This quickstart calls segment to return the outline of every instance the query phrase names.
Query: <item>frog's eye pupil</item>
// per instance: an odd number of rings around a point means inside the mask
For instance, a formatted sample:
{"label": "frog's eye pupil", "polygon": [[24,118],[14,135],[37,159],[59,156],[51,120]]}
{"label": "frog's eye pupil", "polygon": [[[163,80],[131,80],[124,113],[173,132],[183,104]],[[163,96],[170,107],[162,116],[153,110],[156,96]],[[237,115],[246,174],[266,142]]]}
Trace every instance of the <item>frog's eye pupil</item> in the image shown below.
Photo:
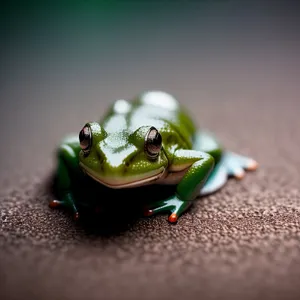
{"label": "frog's eye pupil", "polygon": [[147,154],[150,158],[156,158],[159,154],[161,150],[162,146],[162,139],[161,135],[155,127],[151,127],[146,136],[145,143],[145,150]]}
{"label": "frog's eye pupil", "polygon": [[80,146],[85,155],[87,155],[89,153],[91,145],[91,130],[90,126],[86,125],[85,125],[80,132],[79,135]]}

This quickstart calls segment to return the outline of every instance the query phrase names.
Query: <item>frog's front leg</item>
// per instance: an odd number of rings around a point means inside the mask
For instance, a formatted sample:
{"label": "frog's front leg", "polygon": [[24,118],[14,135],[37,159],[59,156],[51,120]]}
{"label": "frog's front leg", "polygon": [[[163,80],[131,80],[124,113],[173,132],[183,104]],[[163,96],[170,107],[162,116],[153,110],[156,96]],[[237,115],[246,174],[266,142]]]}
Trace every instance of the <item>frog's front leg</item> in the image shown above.
{"label": "frog's front leg", "polygon": [[209,154],[204,152],[192,150],[176,150],[173,161],[169,170],[170,174],[180,172],[185,172],[181,180],[177,186],[175,195],[165,200],[157,202],[149,209],[146,209],[145,215],[147,216],[162,212],[171,212],[168,220],[172,223],[177,221],[179,216],[190,206],[192,202],[198,195],[200,190],[206,181],[214,166],[214,158]]}
{"label": "frog's front leg", "polygon": [[80,217],[76,206],[74,202],[74,198],[72,192],[72,185],[71,178],[75,176],[79,171],[77,154],[76,153],[76,147],[74,148],[72,144],[65,143],[61,145],[58,151],[58,162],[55,187],[57,191],[58,197],[59,195],[59,200],[54,200],[50,201],[49,205],[51,208],[64,207],[71,209],[74,215],[74,219],[76,220]]}

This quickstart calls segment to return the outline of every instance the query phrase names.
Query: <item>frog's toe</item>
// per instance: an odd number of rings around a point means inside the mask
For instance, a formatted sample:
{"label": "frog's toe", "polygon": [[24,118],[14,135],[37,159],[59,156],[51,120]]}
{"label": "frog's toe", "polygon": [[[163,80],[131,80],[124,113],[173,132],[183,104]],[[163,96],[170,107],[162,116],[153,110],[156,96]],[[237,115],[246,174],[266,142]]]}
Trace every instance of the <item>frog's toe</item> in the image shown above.
{"label": "frog's toe", "polygon": [[75,221],[78,221],[80,216],[77,210],[75,213],[74,211],[73,218]]}
{"label": "frog's toe", "polygon": [[246,170],[250,171],[254,171],[258,168],[258,164],[255,160],[251,159],[250,160],[245,168]]}
{"label": "frog's toe", "polygon": [[51,200],[49,203],[49,207],[52,208],[56,208],[60,207],[64,205],[63,201],[55,200]]}
{"label": "frog's toe", "polygon": [[191,204],[193,202],[189,201],[183,201],[177,198],[177,196],[173,196],[166,200],[157,202],[152,205],[152,208],[146,208],[144,211],[144,216],[151,216],[159,213],[163,213],[166,212],[171,213],[168,218],[169,223],[175,223],[177,222],[179,217],[186,211]]}
{"label": "frog's toe", "polygon": [[144,216],[151,216],[160,213],[164,212],[171,211],[173,207],[171,204],[166,201],[160,201],[158,202],[157,202],[152,205],[151,204],[151,208],[148,207],[144,209]]}
{"label": "frog's toe", "polygon": [[57,200],[55,199],[50,201],[49,203],[49,207],[52,208],[69,208],[73,212],[73,216],[74,220],[78,220],[79,218],[79,214],[77,208],[74,203],[72,199],[68,198],[67,198],[63,200]]}
{"label": "frog's toe", "polygon": [[245,172],[243,168],[236,162],[232,162],[229,164],[228,162],[227,167],[227,174],[230,176],[236,177],[235,178],[240,180],[244,178],[245,174]]}
{"label": "frog's toe", "polygon": [[232,177],[233,175],[236,179],[240,180],[244,178],[246,173],[245,172],[245,171],[241,169],[242,170],[234,170],[236,171],[232,172]]}
{"label": "frog's toe", "polygon": [[172,223],[176,223],[181,215],[191,206],[192,202],[193,201],[184,201],[178,200],[178,204],[172,209],[172,212],[168,219],[169,222]]}
{"label": "frog's toe", "polygon": [[145,207],[143,215],[146,217],[151,216],[154,214],[152,209],[146,208]]}
{"label": "frog's toe", "polygon": [[244,178],[245,174],[245,170],[249,171],[253,171],[257,169],[258,165],[256,161],[251,158],[239,155],[235,153],[229,152],[227,152],[223,160],[223,164],[224,164],[227,170],[228,175],[230,176],[234,176],[235,178],[240,179]]}
{"label": "frog's toe", "polygon": [[173,213],[169,216],[168,221],[171,223],[176,223],[178,220],[178,215],[175,213]]}

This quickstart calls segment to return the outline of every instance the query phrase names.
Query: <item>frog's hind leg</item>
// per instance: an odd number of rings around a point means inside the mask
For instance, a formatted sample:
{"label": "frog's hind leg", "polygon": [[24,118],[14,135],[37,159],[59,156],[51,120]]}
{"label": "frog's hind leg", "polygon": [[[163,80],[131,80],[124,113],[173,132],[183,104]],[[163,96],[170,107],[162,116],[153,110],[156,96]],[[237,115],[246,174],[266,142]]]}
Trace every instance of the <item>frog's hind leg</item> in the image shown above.
{"label": "frog's hind leg", "polygon": [[200,195],[207,195],[215,192],[220,189],[224,186],[228,179],[228,176],[226,168],[222,163],[218,163],[210,175],[208,179],[203,187],[200,191]]}
{"label": "frog's hind leg", "polygon": [[151,216],[155,214],[167,212],[171,213],[168,218],[169,222],[174,223],[176,223],[179,217],[189,208],[192,203],[192,201],[183,201],[179,199],[176,197],[170,197],[169,199],[156,202],[156,203],[151,204],[151,207],[145,209],[144,214],[146,216]]}
{"label": "frog's hind leg", "polygon": [[210,175],[204,186],[200,191],[200,195],[206,195],[215,192],[225,185],[228,180],[228,176],[232,176],[238,179],[242,179],[245,174],[245,170],[255,170],[258,166],[257,162],[250,158],[243,156],[237,154],[232,152],[223,151],[221,146],[213,136],[213,135],[206,131],[199,132],[195,135],[194,144],[194,150],[200,150],[206,152],[210,154],[214,157],[216,164],[215,168]]}

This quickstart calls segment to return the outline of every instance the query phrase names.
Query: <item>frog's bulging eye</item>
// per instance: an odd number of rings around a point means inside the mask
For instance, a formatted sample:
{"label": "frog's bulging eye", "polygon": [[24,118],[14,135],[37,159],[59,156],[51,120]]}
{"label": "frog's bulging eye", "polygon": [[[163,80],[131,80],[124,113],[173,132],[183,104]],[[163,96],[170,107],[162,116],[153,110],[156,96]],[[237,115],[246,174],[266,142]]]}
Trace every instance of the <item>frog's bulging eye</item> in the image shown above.
{"label": "frog's bulging eye", "polygon": [[151,127],[146,135],[145,142],[145,151],[149,157],[149,158],[154,159],[158,156],[161,150],[162,146],[162,139],[161,135],[155,127]]}
{"label": "frog's bulging eye", "polygon": [[92,136],[91,133],[91,129],[89,125],[85,125],[80,132],[79,135],[80,146],[82,150],[85,155],[88,155],[91,147]]}

